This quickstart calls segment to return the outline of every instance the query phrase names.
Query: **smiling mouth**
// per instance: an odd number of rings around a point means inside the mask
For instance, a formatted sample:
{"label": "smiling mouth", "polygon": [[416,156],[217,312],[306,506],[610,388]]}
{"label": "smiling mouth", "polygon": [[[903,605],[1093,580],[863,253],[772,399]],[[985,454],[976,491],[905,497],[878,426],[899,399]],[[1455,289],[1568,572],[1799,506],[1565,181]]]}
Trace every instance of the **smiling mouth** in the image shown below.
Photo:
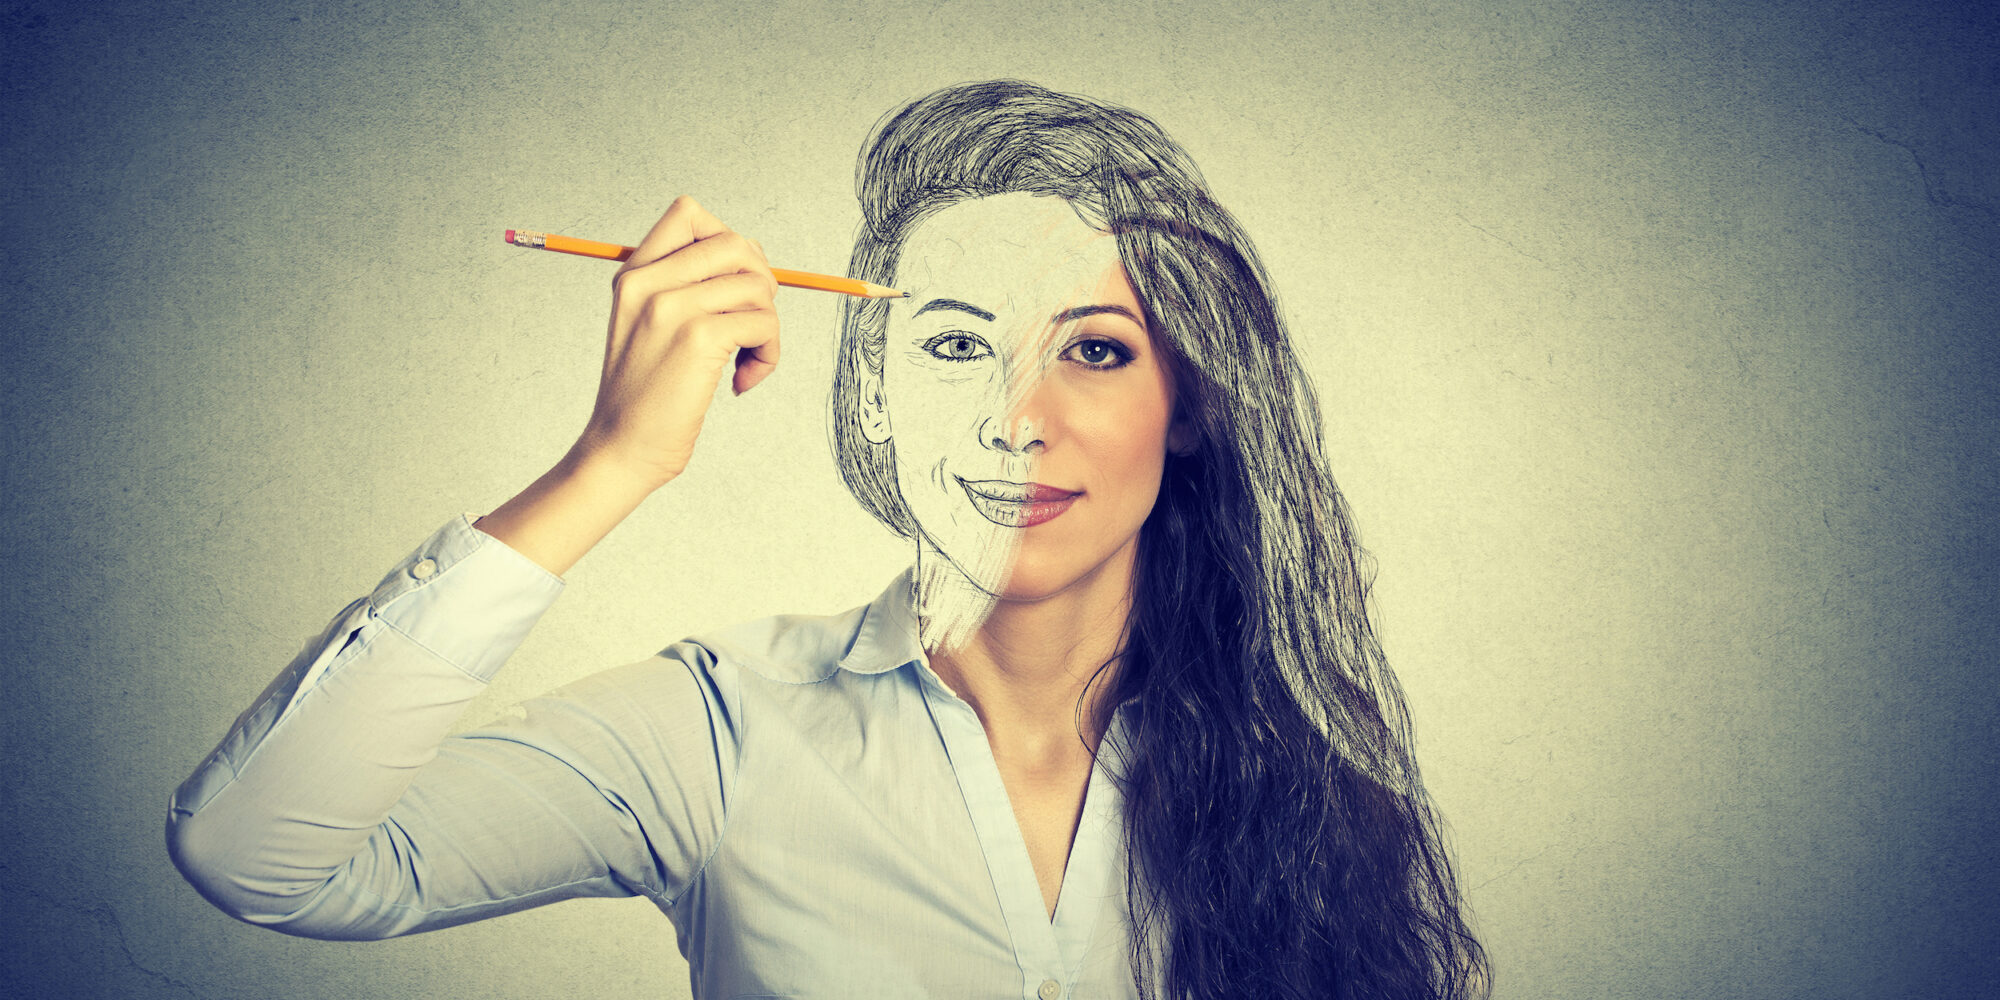
{"label": "smiling mouth", "polygon": [[968,481],[954,476],[980,514],[994,523],[1010,527],[1028,527],[1046,522],[1065,512],[1081,494],[1077,491],[1065,490],[1036,483],[1019,483],[1003,480]]}

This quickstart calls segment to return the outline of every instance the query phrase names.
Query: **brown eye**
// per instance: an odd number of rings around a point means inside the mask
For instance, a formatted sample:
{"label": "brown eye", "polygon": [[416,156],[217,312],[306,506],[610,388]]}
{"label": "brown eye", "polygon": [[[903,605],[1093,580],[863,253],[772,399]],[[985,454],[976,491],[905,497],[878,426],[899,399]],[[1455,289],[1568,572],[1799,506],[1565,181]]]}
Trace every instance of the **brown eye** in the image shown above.
{"label": "brown eye", "polygon": [[1090,368],[1107,370],[1121,367],[1131,361],[1131,353],[1113,341],[1093,338],[1076,342],[1065,353],[1066,357]]}
{"label": "brown eye", "polygon": [[937,358],[950,361],[970,361],[992,355],[991,348],[979,337],[963,331],[950,331],[933,338],[925,343],[922,348]]}

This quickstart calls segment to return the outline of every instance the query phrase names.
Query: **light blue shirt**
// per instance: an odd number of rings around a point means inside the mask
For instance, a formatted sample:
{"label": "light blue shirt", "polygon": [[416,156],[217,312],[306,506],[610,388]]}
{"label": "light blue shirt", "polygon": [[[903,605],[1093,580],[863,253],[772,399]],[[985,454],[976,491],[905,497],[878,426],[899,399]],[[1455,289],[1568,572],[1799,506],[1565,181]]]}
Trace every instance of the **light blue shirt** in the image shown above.
{"label": "light blue shirt", "polygon": [[[866,606],[831,617],[779,616],[674,644],[649,659],[595,675],[524,704],[514,717],[455,737],[446,733],[562,591],[563,581],[472,525],[472,513],[445,524],[303,650],[172,797],[166,833],[175,863],[208,900],[239,919],[310,937],[365,940],[439,928],[575,897],[645,895],[674,922],[696,997],[1001,997],[1042,1000],[1132,997],[1120,796],[1098,755],[1052,922],[980,720],[930,669],[917,637],[908,573]],[[1117,753],[1124,719],[1121,709],[1100,749]]]}

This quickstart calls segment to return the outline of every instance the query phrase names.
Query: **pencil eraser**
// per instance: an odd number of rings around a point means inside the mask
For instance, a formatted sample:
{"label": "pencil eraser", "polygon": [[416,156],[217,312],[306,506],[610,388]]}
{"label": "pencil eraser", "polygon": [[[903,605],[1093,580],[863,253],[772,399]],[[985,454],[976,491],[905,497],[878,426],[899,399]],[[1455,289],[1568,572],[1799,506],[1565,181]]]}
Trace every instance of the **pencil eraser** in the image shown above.
{"label": "pencil eraser", "polygon": [[504,240],[507,243],[511,245],[514,241],[515,230],[509,229],[505,231]]}

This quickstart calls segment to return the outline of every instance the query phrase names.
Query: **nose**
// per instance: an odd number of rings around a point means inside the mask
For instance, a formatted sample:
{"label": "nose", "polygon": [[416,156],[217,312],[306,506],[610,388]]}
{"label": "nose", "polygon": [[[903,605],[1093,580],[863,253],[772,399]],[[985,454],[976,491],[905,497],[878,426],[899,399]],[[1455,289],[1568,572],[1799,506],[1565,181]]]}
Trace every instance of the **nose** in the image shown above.
{"label": "nose", "polygon": [[1024,414],[991,413],[982,420],[976,430],[980,444],[989,449],[1009,455],[1030,455],[1039,453],[1046,446],[1041,438],[1039,422]]}
{"label": "nose", "polygon": [[986,412],[975,429],[977,440],[984,447],[1009,456],[1032,456],[1045,450],[1044,429],[1051,401],[1044,398],[1046,388],[1042,371],[1017,363],[1010,365],[1004,388],[1000,388],[986,401]]}

